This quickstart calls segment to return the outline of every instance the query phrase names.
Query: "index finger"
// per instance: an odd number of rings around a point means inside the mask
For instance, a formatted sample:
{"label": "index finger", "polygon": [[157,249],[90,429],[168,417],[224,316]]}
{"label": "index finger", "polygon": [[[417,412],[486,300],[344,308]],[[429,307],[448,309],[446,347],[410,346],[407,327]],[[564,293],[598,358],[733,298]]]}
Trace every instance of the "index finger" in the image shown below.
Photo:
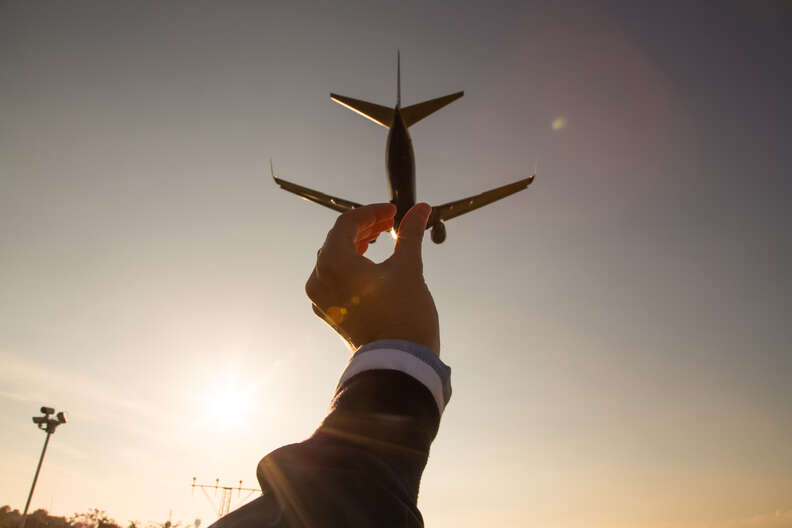
{"label": "index finger", "polygon": [[327,252],[351,253],[357,255],[357,242],[358,234],[376,225],[393,217],[396,212],[396,207],[388,202],[360,207],[344,213],[339,216],[334,226],[328,233],[324,247]]}

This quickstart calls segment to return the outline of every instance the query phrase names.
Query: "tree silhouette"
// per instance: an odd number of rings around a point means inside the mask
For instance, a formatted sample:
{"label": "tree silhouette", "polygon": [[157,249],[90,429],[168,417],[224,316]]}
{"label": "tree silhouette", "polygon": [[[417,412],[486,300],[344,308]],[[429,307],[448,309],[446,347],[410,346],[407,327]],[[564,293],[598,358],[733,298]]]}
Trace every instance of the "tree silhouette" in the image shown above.
{"label": "tree silhouette", "polygon": [[[122,528],[122,526],[108,515],[106,511],[94,507],[86,512],[74,514],[68,518],[49,515],[45,509],[39,509],[27,515],[24,528]],[[19,510],[13,510],[9,505],[0,507],[0,528],[20,528],[21,514]],[[135,520],[130,521],[127,528],[194,528],[198,528],[201,520],[197,519],[194,524],[188,525],[178,522],[165,521],[160,523],[144,523]]]}

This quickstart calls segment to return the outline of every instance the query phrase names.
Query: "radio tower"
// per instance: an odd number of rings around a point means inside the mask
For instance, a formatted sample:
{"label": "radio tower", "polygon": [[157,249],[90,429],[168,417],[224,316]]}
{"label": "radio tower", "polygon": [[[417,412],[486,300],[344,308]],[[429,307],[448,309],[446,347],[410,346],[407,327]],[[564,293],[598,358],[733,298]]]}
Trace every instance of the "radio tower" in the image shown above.
{"label": "radio tower", "polygon": [[[262,494],[261,489],[255,488],[242,488],[242,480],[239,480],[238,486],[221,486],[219,483],[220,478],[217,478],[214,485],[208,484],[198,484],[193,476],[192,486],[193,494],[195,488],[200,488],[209,502],[210,502],[217,512],[220,517],[230,512],[233,492],[237,490],[239,502],[243,502],[253,494],[257,492]],[[207,489],[213,489],[215,498],[219,490],[221,493],[220,502],[216,503],[214,499],[208,493]],[[248,492],[243,499],[241,494],[242,490]]]}

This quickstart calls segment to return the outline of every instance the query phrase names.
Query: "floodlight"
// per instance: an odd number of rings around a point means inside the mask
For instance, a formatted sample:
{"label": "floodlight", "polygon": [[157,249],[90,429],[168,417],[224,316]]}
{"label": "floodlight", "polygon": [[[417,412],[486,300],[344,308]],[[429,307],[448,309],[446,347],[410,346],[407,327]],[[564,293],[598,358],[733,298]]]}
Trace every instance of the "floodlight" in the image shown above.
{"label": "floodlight", "polygon": [[30,491],[21,518],[20,527],[24,528],[28,510],[47,448],[51,436],[59,425],[66,423],[67,420],[64,412],[58,412],[55,418],[49,417],[56,412],[54,408],[43,406],[39,409],[43,415],[32,417],[33,423],[38,425],[38,428],[46,432],[46,437]]}

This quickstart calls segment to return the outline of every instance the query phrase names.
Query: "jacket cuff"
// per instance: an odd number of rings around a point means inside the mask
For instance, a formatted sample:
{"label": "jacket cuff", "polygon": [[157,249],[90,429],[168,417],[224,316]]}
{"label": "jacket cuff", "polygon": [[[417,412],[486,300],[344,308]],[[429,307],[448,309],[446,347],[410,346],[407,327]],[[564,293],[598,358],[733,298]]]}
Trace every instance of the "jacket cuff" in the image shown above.
{"label": "jacket cuff", "polygon": [[450,380],[451,368],[441,361],[435,352],[424,346],[406,340],[390,339],[384,339],[367,344],[358,349],[351,359],[340,379],[336,390],[336,394],[350,378],[362,372],[373,370],[394,370],[402,372],[412,377],[424,385],[432,394],[441,415],[452,394]]}

